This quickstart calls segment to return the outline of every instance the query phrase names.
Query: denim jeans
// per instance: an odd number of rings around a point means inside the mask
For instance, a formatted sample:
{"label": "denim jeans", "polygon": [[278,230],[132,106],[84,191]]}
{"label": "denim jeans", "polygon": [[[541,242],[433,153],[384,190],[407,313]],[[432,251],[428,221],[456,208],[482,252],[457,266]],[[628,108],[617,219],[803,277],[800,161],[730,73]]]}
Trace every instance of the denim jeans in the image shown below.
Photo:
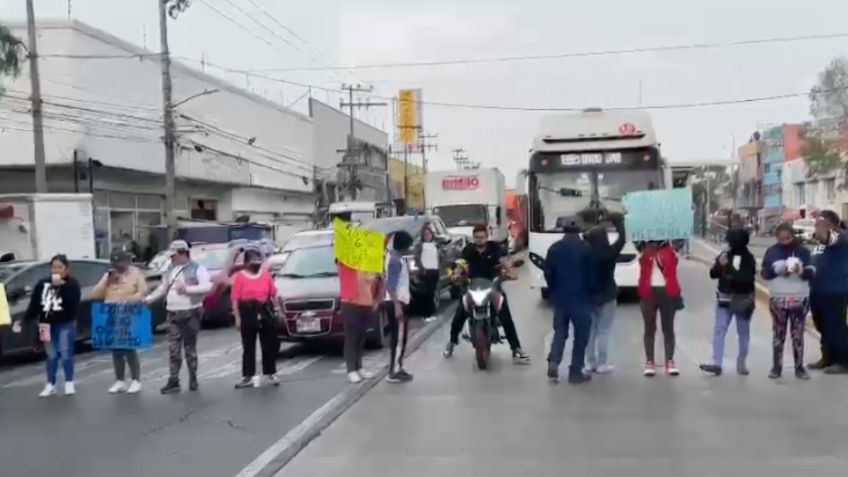
{"label": "denim jeans", "polygon": [[50,328],[51,341],[45,343],[45,351],[47,356],[46,365],[47,380],[51,384],[56,385],[58,368],[60,360],[62,365],[66,382],[72,382],[74,378],[74,351],[76,331],[76,321],[72,321],[67,323],[52,324]]}
{"label": "denim jeans", "polygon": [[589,337],[591,326],[591,315],[588,307],[580,306],[571,306],[566,309],[560,308],[555,309],[553,322],[554,334],[548,359],[549,366],[558,366],[562,361],[570,322],[574,328],[574,341],[572,351],[572,359],[569,369],[569,375],[578,375],[583,372],[585,357],[585,352]]}
{"label": "denim jeans", "polygon": [[743,315],[734,315],[728,306],[717,306],[715,312],[715,321],[712,346],[713,352],[713,364],[722,368],[724,351],[725,337],[731,322],[735,316],[738,339],[739,353],[737,359],[737,368],[744,367],[748,354],[750,339],[750,334],[751,314]]}
{"label": "denim jeans", "polygon": [[608,364],[608,344],[611,327],[613,322],[616,310],[616,300],[614,299],[595,308],[592,313],[592,322],[589,340],[586,351],[586,362],[589,368],[595,368],[599,366]]}

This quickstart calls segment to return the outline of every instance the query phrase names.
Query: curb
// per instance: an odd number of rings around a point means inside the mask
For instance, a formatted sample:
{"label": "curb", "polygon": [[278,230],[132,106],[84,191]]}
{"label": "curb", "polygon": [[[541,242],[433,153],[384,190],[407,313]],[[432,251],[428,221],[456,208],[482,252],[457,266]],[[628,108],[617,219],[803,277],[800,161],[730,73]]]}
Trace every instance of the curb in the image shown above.
{"label": "curb", "polygon": [[[342,414],[384,379],[388,373],[388,365],[380,368],[373,380],[368,380],[354,386],[350,385],[311,414],[297,426],[291,430],[238,473],[235,477],[273,477],[302,450]],[[423,327],[409,339],[407,346],[407,356],[413,354],[445,323],[453,316],[453,306],[448,306],[443,314]],[[388,355],[386,351],[386,359],[388,362]]]}

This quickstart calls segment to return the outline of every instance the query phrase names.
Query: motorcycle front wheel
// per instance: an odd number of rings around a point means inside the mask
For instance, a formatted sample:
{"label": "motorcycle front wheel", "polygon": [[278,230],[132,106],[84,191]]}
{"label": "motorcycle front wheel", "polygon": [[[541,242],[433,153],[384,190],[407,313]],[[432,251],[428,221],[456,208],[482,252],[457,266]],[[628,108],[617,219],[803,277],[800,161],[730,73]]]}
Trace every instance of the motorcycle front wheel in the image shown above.
{"label": "motorcycle front wheel", "polygon": [[475,356],[478,368],[478,369],[483,370],[487,369],[490,355],[491,344],[490,335],[488,324],[485,320],[479,320],[474,325],[474,340]]}

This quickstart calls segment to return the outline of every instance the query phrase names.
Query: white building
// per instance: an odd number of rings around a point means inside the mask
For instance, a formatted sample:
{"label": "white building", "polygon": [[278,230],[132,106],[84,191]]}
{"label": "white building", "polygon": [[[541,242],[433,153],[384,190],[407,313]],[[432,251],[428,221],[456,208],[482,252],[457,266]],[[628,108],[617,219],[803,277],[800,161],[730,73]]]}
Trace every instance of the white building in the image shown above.
{"label": "white building", "polygon": [[841,213],[842,207],[838,200],[837,192],[838,173],[820,174],[809,178],[806,163],[803,157],[783,163],[781,176],[783,200],[784,207],[789,210],[809,209],[829,209]]}
{"label": "white building", "polygon": [[[108,249],[110,240],[129,233],[143,244],[148,239],[150,226],[163,224],[165,154],[162,138],[161,74],[158,55],[77,21],[40,22],[38,31],[48,185],[50,192],[89,191],[88,158],[93,159],[93,184],[98,232],[107,234],[100,250]],[[253,222],[273,222],[300,228],[310,225],[315,209],[313,119],[174,61],[172,65],[174,114],[177,119],[177,214],[182,218],[230,221],[247,214]],[[0,98],[0,193],[34,191],[34,162],[28,67],[16,81],[5,81],[6,95]],[[25,24],[8,25],[17,37],[27,39]],[[75,175],[74,159],[79,160]]]}

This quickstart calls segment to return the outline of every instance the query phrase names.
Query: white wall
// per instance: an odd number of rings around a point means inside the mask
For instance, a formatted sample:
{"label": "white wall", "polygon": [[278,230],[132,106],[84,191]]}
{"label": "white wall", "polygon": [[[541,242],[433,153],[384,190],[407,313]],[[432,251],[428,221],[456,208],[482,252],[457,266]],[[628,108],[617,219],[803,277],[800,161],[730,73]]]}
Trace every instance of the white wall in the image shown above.
{"label": "white wall", "polygon": [[[174,103],[206,90],[219,89],[218,93],[196,98],[176,109],[180,148],[177,158],[177,174],[186,178],[312,193],[313,189],[313,130],[312,119],[175,62],[172,68]],[[51,58],[40,59],[46,121],[46,150],[48,164],[70,163],[74,148],[81,148],[107,166],[164,174],[164,153],[161,138],[161,85],[160,66],[157,57],[97,60]],[[41,23],[39,30],[39,51],[54,54],[85,55],[120,55],[149,53],[98,30],[76,22]],[[0,124],[8,127],[0,132],[0,166],[32,166],[32,133],[8,128],[31,129],[27,103],[12,98],[29,95],[29,78],[24,74],[16,81],[8,85],[10,98],[0,99]],[[26,39],[23,25],[10,25],[14,34]],[[195,144],[202,145],[202,153],[194,150]],[[247,144],[249,138],[256,138],[253,146]],[[79,132],[59,131],[67,128]]]}

